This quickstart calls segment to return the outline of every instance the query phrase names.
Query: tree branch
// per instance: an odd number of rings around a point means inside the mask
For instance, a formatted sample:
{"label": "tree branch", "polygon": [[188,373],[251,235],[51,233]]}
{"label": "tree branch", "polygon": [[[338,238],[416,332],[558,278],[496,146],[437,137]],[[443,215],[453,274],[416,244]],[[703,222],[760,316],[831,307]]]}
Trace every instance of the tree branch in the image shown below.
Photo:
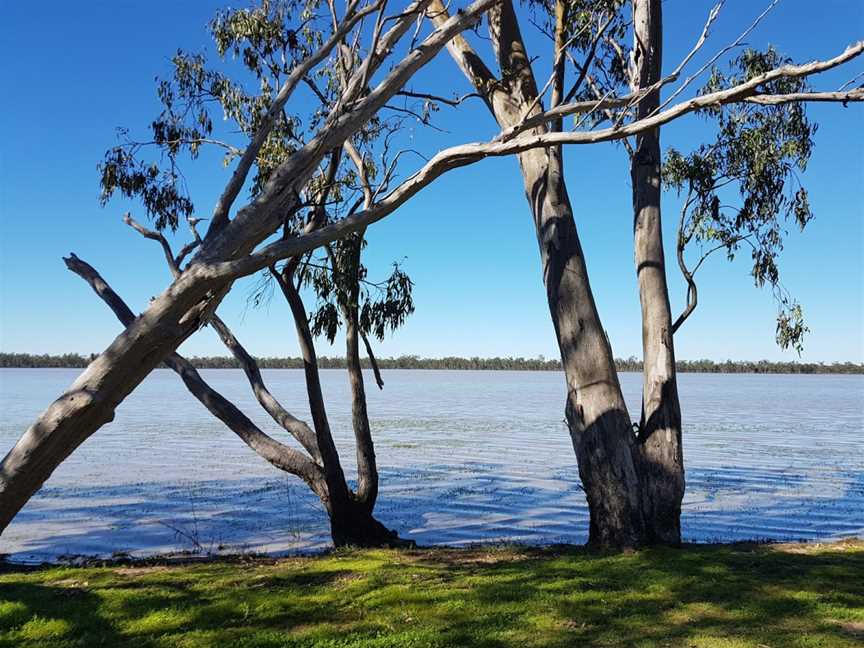
{"label": "tree branch", "polygon": [[290,274],[291,270],[286,267],[281,274],[275,267],[271,267],[271,271],[290,307],[297,331],[299,347],[303,358],[308,400],[316,435],[316,444],[323,457],[325,466],[336,468],[340,466],[337,452],[331,434],[324,401],[314,343],[308,323],[306,311],[299,293],[293,284],[293,280]]}
{"label": "tree branch", "polygon": [[453,99],[449,99],[435,94],[409,91],[399,91],[394,95],[426,100],[437,103],[441,103],[453,107],[457,107],[470,98],[482,98],[481,94],[474,92],[465,94]]}
{"label": "tree branch", "polygon": [[307,424],[290,414],[272,394],[266,386],[257,363],[236,338],[221,318],[214,314],[210,322],[222,341],[242,368],[257,400],[261,406],[274,421],[293,436],[310,454],[317,461],[321,460],[320,454],[314,433]]}
{"label": "tree branch", "polygon": [[[491,71],[463,36],[459,34],[447,42],[447,48],[456,63],[473,87],[477,88],[486,103],[490,104],[494,92],[501,87],[501,82]],[[449,17],[448,11],[441,0],[431,0],[427,14],[436,27],[442,26]]]}
{"label": "tree branch", "polygon": [[174,279],[181,274],[170,246],[164,236],[159,232],[147,229],[132,218],[130,213],[127,212],[123,218],[123,222],[134,229],[146,238],[156,241],[161,245],[168,265]]}
{"label": "tree branch", "polygon": [[[515,154],[532,149],[567,144],[584,144],[619,140],[655,128],[687,114],[707,107],[745,101],[755,96],[764,99],[765,95],[757,95],[757,88],[768,80],[785,76],[796,77],[819,73],[838,66],[860,55],[864,50],[864,42],[859,42],[838,56],[826,61],[818,61],[798,66],[787,65],[768,72],[731,88],[684,101],[660,113],[619,127],[586,132],[548,132],[524,135],[509,141],[501,141],[499,137],[489,142],[459,145],[439,152],[424,166],[372,206],[309,234],[273,243],[247,256],[232,260],[209,264],[205,272],[215,277],[237,277],[250,274],[282,259],[297,255],[358,231],[384,218],[415,194],[446,172],[475,163],[485,158]],[[864,101],[864,91],[859,89],[848,93],[848,101]],[[550,119],[547,111],[544,115],[544,121]]]}
{"label": "tree branch", "polygon": [[684,251],[687,240],[684,235],[683,231],[687,212],[692,201],[692,187],[690,188],[679,216],[677,243],[676,248],[678,266],[688,285],[687,296],[687,304],[684,310],[675,321],[672,326],[672,334],[674,335],[680,327],[692,313],[696,308],[698,301],[697,287],[692,272],[687,268],[684,257]]}
{"label": "tree branch", "polygon": [[[209,386],[190,362],[175,352],[166,358],[165,365],[179,375],[188,389],[214,416],[220,420],[260,456],[276,467],[299,477],[306,481],[317,494],[326,494],[322,469],[302,452],[280,443],[262,431],[232,403]],[[84,279],[114,313],[123,325],[127,327],[137,318],[117,293],[113,290],[96,270],[73,253],[63,259],[68,269]]]}
{"label": "tree branch", "polygon": [[367,336],[365,333],[361,332],[361,336],[364,343],[368,358],[375,377],[376,383],[381,390],[384,386],[384,382],[381,374],[380,369]]}
{"label": "tree branch", "polygon": [[[773,0],[763,12],[731,43],[723,48],[704,64],[697,72],[690,76],[662,103],[657,108],[654,112],[660,112],[694,80],[718,60],[722,55],[741,44],[746,37],[781,0]],[[706,24],[702,35],[693,51],[686,57],[684,62],[675,71],[680,72],[707,36],[708,30],[716,15],[723,3],[721,2],[712,11]]]}
{"label": "tree branch", "polygon": [[299,63],[291,72],[264,117],[252,140],[243,153],[231,178],[218,199],[207,235],[208,237],[223,228],[227,222],[230,209],[241,189],[260,150],[281,113],[283,108],[299,83],[308,73],[313,68],[326,58],[330,52],[359,21],[376,10],[383,0],[369,5],[355,12],[359,0],[351,0],[348,6],[346,17],[319,49]]}
{"label": "tree branch", "polygon": [[[588,75],[588,72],[595,56],[597,47],[606,30],[614,18],[614,13],[611,13],[608,19],[601,25],[590,46],[584,62],[580,67],[579,75],[569,91],[563,99],[564,103],[570,102],[576,94]],[[555,108],[561,102],[557,102],[550,107]]]}

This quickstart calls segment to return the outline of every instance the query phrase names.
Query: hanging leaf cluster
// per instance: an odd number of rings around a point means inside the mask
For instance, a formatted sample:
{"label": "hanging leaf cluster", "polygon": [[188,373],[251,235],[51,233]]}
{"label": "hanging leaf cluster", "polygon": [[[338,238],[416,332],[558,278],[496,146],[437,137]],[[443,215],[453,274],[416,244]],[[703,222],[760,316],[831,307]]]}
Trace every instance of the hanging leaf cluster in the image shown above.
{"label": "hanging leaf cluster", "polygon": [[[210,67],[204,55],[178,51],[171,60],[172,73],[169,79],[157,79],[157,94],[162,110],[150,126],[150,139],[142,141],[133,140],[125,129],[119,131],[119,143],[107,151],[99,166],[102,204],[106,203],[118,191],[126,197],[139,199],[159,230],[177,227],[179,217],[190,216],[195,209],[178,169],[183,158],[195,160],[202,146],[217,146],[225,151],[223,162],[226,167],[242,152],[242,146],[255,133],[287,75],[320,39],[321,30],[315,27],[315,3],[266,0],[255,8],[221,11],[209,25],[219,60],[216,67]],[[253,197],[259,192],[275,168],[304,142],[300,117],[283,111],[258,154],[250,188]],[[236,145],[214,138],[214,110],[221,114],[222,137],[239,140]],[[239,63],[247,78],[234,81],[224,71],[233,61]],[[145,158],[145,151],[155,151],[155,155]]]}
{"label": "hanging leaf cluster", "polygon": [[376,283],[368,280],[368,270],[360,261],[362,249],[366,246],[366,240],[355,234],[330,246],[326,259],[319,259],[317,263],[310,262],[304,278],[305,283],[313,289],[317,299],[316,308],[309,315],[310,328],[315,336],[323,335],[332,343],[340,327],[344,325],[346,314],[356,309],[358,328],[361,333],[383,340],[386,334],[399,328],[414,311],[414,305],[412,293],[413,283],[398,263],[393,263],[393,271],[385,280]]}
{"label": "hanging leaf cluster", "polygon": [[174,156],[169,153],[169,166],[163,169],[156,162],[147,162],[139,159],[135,156],[141,145],[132,145],[127,147],[117,146],[106,152],[104,160],[99,165],[101,191],[100,196],[100,203],[104,206],[117,191],[126,197],[139,199],[150,217],[154,219],[157,229],[162,230],[168,227],[176,229],[179,216],[191,216],[194,211],[194,205],[182,185]]}
{"label": "hanging leaf cluster", "polygon": [[[768,104],[743,103],[709,108],[700,113],[718,126],[716,138],[686,155],[673,148],[667,152],[663,169],[663,184],[686,194],[685,208],[679,229],[678,244],[681,249],[692,243],[712,251],[722,248],[731,261],[742,247],[750,251],[752,262],[751,272],[756,286],[770,286],[778,305],[777,343],[784,348],[791,347],[801,352],[805,328],[801,306],[782,289],[778,261],[790,223],[802,231],[812,217],[806,189],[802,186],[798,173],[804,171],[811,154],[816,126],[808,122],[803,103]],[[727,74],[715,68],[701,93],[706,94],[742,83],[790,61],[770,48],[765,51],[747,50],[733,61]],[[757,89],[757,94],[784,94],[808,91],[804,79],[780,78],[767,83]]]}

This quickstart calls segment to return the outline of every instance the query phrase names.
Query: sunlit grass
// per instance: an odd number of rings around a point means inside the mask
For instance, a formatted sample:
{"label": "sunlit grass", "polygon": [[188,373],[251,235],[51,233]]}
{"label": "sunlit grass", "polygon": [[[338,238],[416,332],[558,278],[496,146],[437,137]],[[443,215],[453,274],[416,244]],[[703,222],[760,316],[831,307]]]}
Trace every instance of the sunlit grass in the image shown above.
{"label": "sunlit grass", "polygon": [[0,574],[0,646],[311,646],[332,648],[469,646],[526,648],[538,646],[662,646],[712,648],[749,646],[848,647],[864,645],[864,542],[848,542],[837,545],[689,547],[679,550],[657,549],[622,555],[597,555],[578,548],[397,551],[341,551],[322,557],[279,560],[226,561],[184,566],[148,566],[19,570]]}

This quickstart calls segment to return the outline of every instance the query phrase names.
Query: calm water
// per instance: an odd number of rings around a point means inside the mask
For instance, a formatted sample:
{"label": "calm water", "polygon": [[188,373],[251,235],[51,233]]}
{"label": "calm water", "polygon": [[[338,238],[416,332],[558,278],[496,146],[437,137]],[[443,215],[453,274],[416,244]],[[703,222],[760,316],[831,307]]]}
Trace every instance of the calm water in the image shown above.
{"label": "calm water", "polygon": [[[60,555],[130,553],[136,555],[181,550],[286,552],[324,547],[328,542],[326,517],[316,499],[298,479],[280,472],[259,458],[194,400],[171,371],[158,369],[119,407],[115,421],[90,438],[61,466],[0,538],[0,551],[17,560],[55,559]],[[558,373],[510,372],[406,371],[385,372],[385,389],[380,393],[368,379],[369,406],[383,486],[376,513],[385,524],[421,544],[463,544],[504,540],[529,543],[584,542],[587,532],[587,510],[563,416],[563,379]],[[864,376],[680,375],[687,473],[683,528],[686,540],[702,542],[751,539],[812,540],[864,534]],[[32,420],[76,377],[76,369],[1,369],[0,380],[0,453],[7,452]],[[331,423],[348,474],[353,471],[349,393],[344,370],[322,372]],[[242,408],[264,430],[282,440],[286,438],[256,404],[241,371],[206,370],[203,377]],[[302,372],[291,370],[264,371],[270,388],[290,411],[308,418]],[[639,408],[640,375],[621,374],[623,386],[630,408]]]}

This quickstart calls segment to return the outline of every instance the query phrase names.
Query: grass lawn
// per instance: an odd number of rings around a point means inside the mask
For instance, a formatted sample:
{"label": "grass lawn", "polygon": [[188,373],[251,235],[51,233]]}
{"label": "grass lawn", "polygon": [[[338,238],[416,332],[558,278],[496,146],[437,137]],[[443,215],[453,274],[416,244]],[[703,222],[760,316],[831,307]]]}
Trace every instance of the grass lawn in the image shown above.
{"label": "grass lawn", "polygon": [[399,647],[470,646],[526,648],[536,646],[692,646],[705,647],[864,646],[864,541],[824,545],[777,545],[689,546],[680,550],[656,549],[621,555],[597,555],[576,547],[398,551],[349,550],[311,558],[233,560],[173,566],[146,565],[81,568],[55,567],[26,570],[7,567],[0,575],[0,646],[196,646]]}

